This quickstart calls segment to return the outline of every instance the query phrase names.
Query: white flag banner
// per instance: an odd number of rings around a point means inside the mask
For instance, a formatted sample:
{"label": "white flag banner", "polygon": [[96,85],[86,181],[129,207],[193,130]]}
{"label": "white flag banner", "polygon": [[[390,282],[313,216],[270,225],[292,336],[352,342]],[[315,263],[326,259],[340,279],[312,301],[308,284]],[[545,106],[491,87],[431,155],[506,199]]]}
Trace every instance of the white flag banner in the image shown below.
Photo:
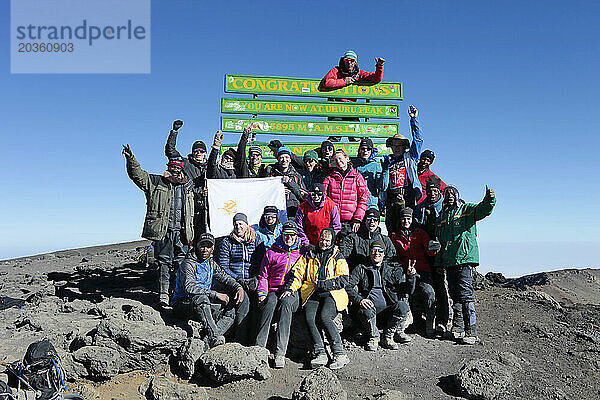
{"label": "white flag banner", "polygon": [[233,216],[239,212],[247,214],[249,225],[254,225],[259,223],[264,207],[268,205],[275,205],[280,211],[280,219],[283,213],[282,223],[286,218],[286,202],[284,186],[281,177],[274,177],[270,178],[234,179],[207,179],[210,228],[210,232],[216,237],[228,235],[231,231],[233,226]]}

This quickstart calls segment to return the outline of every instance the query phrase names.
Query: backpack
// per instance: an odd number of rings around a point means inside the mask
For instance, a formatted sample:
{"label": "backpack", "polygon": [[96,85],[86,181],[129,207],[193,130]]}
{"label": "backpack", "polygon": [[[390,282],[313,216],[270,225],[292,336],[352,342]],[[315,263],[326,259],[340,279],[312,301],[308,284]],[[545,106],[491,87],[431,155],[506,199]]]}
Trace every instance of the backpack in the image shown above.
{"label": "backpack", "polygon": [[22,364],[18,363],[8,370],[14,375],[13,379],[16,383],[17,388],[23,387],[27,389],[32,389],[36,391],[36,399],[41,400],[51,400],[60,398],[64,392],[66,387],[65,380],[66,382],[65,372],[62,366],[61,360],[55,348],[47,338],[30,344],[26,351]]}

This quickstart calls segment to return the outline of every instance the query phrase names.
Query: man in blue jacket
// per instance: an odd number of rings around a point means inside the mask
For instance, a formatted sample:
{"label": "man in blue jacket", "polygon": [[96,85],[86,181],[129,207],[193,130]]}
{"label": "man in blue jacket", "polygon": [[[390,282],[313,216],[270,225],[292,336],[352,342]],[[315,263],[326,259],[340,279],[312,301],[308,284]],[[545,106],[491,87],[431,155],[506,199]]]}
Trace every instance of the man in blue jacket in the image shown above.
{"label": "man in blue jacket", "polygon": [[213,347],[225,343],[224,333],[233,325],[235,314],[235,306],[241,303],[244,298],[244,292],[240,284],[223,270],[212,258],[212,254],[214,246],[214,237],[208,233],[202,233],[199,238],[194,250],[189,252],[180,267],[177,273],[175,290],[171,303],[176,313],[185,318],[194,318],[200,321],[206,334],[209,346]]}

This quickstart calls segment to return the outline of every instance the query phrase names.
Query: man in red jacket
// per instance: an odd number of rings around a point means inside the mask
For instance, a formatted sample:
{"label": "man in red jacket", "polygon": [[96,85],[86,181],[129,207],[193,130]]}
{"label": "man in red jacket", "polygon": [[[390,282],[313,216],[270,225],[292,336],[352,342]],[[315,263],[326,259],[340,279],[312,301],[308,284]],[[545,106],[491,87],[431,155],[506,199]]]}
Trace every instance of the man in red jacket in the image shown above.
{"label": "man in red jacket", "polygon": [[446,185],[437,175],[430,170],[430,166],[433,162],[435,158],[435,153],[432,151],[427,149],[421,153],[417,168],[418,177],[422,187],[422,197],[418,200],[416,204],[420,204],[427,196],[426,192],[427,180],[430,176],[434,176],[440,180],[440,190],[442,191],[445,189]]}
{"label": "man in red jacket", "polygon": [[[367,72],[359,68],[356,53],[351,50],[347,50],[339,61],[338,66],[332,68],[322,79],[319,86],[319,91],[329,91],[345,87],[360,81],[369,81],[375,83],[381,82],[383,75],[383,66],[386,60],[381,57],[376,60],[376,72]],[[327,120],[338,121],[359,121],[359,118],[351,117],[331,117]],[[355,102],[357,99],[329,99],[330,101]],[[333,141],[340,141],[342,137],[334,136],[329,139]],[[354,137],[349,139],[353,141],[357,141]]]}

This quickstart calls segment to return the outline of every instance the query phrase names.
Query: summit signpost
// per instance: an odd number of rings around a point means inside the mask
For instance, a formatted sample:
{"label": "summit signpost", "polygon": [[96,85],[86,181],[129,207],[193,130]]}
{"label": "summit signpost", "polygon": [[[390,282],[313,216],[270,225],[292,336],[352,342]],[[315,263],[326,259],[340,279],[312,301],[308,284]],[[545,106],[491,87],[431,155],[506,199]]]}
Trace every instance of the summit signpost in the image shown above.
{"label": "summit signpost", "polygon": [[311,79],[280,77],[251,76],[227,74],[225,77],[225,93],[243,93],[259,95],[279,95],[309,97],[346,98],[382,100],[402,100],[402,84],[398,82],[383,82],[376,84],[366,81],[361,81],[343,88],[332,90],[322,90],[319,79]]}
{"label": "summit signpost", "polygon": [[398,124],[388,123],[339,122],[335,121],[308,121],[247,118],[221,117],[221,130],[227,132],[243,132],[244,127],[254,124],[254,133],[258,133],[282,135],[321,136],[332,136],[371,137],[383,137],[392,136],[398,133]]}
{"label": "summit signpost", "polygon": [[398,105],[394,104],[381,104],[350,102],[308,102],[284,100],[240,99],[241,98],[221,98],[221,113],[248,114],[273,115],[308,116],[345,117],[399,119],[399,114]]}

